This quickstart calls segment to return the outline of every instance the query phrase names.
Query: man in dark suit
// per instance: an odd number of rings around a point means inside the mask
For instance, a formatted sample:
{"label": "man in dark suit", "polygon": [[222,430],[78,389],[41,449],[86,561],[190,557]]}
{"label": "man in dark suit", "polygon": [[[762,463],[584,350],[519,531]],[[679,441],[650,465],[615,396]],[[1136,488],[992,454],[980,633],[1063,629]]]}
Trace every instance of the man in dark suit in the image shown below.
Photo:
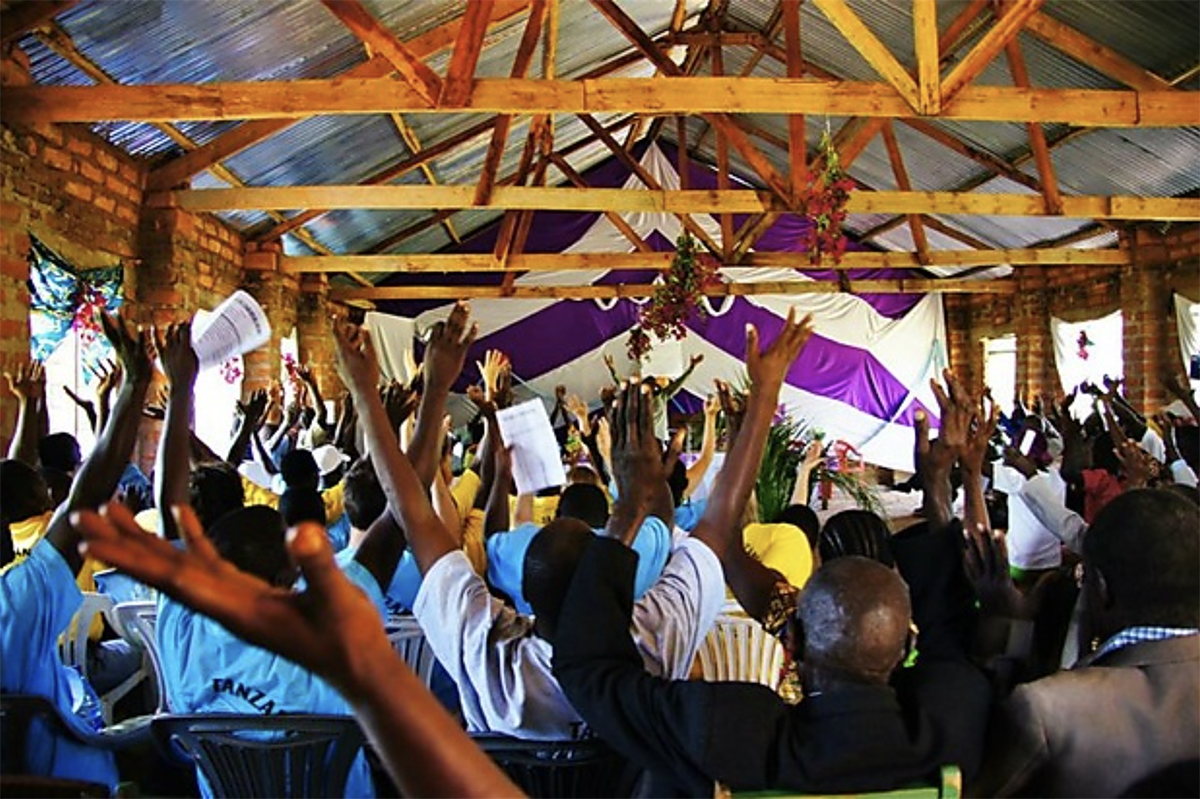
{"label": "man in dark suit", "polygon": [[[758,684],[667,681],[647,675],[628,634],[636,556],[619,540],[644,514],[646,488],[657,481],[641,471],[659,463],[652,435],[645,435],[647,452],[638,454],[636,428],[614,445],[614,462],[620,497],[605,536],[589,542],[560,614],[553,671],[572,704],[599,736],[652,774],[654,796],[680,792],[711,797],[715,781],[737,791],[773,789],[838,792],[890,789],[935,774],[941,765],[953,763],[972,776],[980,758],[989,700],[988,682],[964,657],[922,656],[899,690],[888,685],[893,671],[905,656],[911,616],[907,587],[896,573],[881,564],[855,557],[827,563],[808,583],[792,622],[791,654],[799,663],[806,698],[790,707],[768,688]],[[740,509],[750,493],[783,378],[800,349],[772,346],[760,354],[756,334],[748,336],[746,361],[752,387],[740,433],[719,477],[723,500]],[[949,653],[953,647],[931,646],[930,652]],[[779,339],[793,333],[789,323]]]}
{"label": "man in dark suit", "polygon": [[[1019,686],[1002,706],[990,738],[984,774],[970,792],[984,795],[1073,796],[1120,796],[1141,781],[1171,772],[1172,767],[1200,756],[1200,634],[1200,507],[1170,490],[1137,490],[1120,495],[1099,513],[1083,538],[1084,587],[1089,632],[1084,639],[1102,642],[1095,652],[1074,668]],[[1155,795],[1194,796],[1199,781],[1196,766],[1181,771],[1191,784],[1157,784]]]}

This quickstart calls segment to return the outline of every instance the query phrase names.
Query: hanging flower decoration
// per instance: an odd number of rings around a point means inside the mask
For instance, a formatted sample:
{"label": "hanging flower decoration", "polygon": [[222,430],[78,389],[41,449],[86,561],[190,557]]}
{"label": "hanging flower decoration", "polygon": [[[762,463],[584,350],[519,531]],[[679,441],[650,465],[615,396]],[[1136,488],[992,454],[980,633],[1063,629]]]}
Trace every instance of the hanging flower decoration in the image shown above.
{"label": "hanging flower decoration", "polygon": [[85,346],[90,346],[101,336],[102,332],[99,315],[107,310],[107,299],[93,286],[85,281],[79,281],[77,294],[75,298],[76,306],[72,326],[78,332],[80,343]]}
{"label": "hanging flower decoration", "polygon": [[1094,346],[1094,342],[1090,340],[1085,330],[1081,330],[1077,341],[1078,349],[1077,354],[1080,359],[1087,360],[1089,357],[1088,347]]}
{"label": "hanging flower decoration", "polygon": [[243,375],[242,362],[241,356],[234,356],[221,364],[220,369],[220,373],[226,384],[231,385],[235,384]]}
{"label": "hanging flower decoration", "polygon": [[830,255],[836,263],[840,263],[846,248],[846,239],[842,229],[847,215],[846,208],[854,183],[841,169],[839,156],[827,129],[822,135],[819,148],[824,166],[820,171],[808,173],[804,192],[798,199],[798,204],[812,224],[802,234],[800,243],[807,252],[813,265],[819,265],[823,255]]}
{"label": "hanging flower decoration", "polygon": [[701,302],[705,288],[718,282],[717,273],[718,261],[709,254],[699,252],[697,241],[685,230],[677,240],[674,258],[649,301],[639,312],[639,324],[631,332],[626,346],[631,360],[639,360],[652,349],[648,333],[653,333],[660,339],[672,338],[683,339],[687,334],[685,323],[692,313],[706,314]]}

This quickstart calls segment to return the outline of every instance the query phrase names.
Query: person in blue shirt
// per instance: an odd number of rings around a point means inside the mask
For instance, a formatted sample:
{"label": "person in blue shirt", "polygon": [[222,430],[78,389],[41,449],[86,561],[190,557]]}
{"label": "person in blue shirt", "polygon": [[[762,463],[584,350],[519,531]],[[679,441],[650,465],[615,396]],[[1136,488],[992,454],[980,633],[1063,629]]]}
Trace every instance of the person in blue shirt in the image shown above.
{"label": "person in blue shirt", "polygon": [[[123,367],[124,380],[92,454],[77,472],[66,500],[54,513],[45,536],[32,549],[28,557],[0,574],[0,690],[7,693],[42,695],[54,703],[70,729],[84,734],[92,727],[74,711],[83,709],[87,690],[77,672],[63,665],[57,654],[57,642],[84,600],[75,580],[83,564],[79,551],[80,536],[70,522],[71,513],[96,508],[111,498],[136,441],[141,413],[152,372],[147,335],[122,319],[102,315],[102,327]],[[30,774],[102,783],[112,788],[119,780],[112,753],[87,746],[75,737],[54,732],[36,721],[26,736],[23,769]]]}
{"label": "person in blue shirt", "polygon": [[[490,536],[487,540],[488,563],[487,576],[489,585],[507,595],[519,613],[530,616],[533,611],[523,592],[526,554],[532,542],[542,528],[532,523],[523,523],[509,532]],[[639,598],[655,583],[665,567],[670,552],[672,537],[670,531],[661,520],[653,516],[645,518],[631,547],[639,556],[635,580],[635,599]],[[583,521],[598,534],[602,532],[608,520],[607,499],[603,490],[595,485],[576,483],[563,490],[555,518],[574,518]]]}
{"label": "person in blue shirt", "polygon": [[[306,669],[267,650],[250,645],[218,623],[167,597],[161,598],[157,631],[168,704],[173,712],[301,713],[350,714],[350,707],[330,685]],[[160,440],[157,467],[159,508],[186,504],[188,477],[187,439],[198,361],[191,344],[190,326],[186,323],[169,327],[156,343],[170,384],[165,431]],[[218,553],[238,568],[276,587],[293,590],[298,575],[287,554],[283,517],[266,506],[250,506],[219,517],[208,532]],[[383,619],[383,589],[390,583],[405,542],[389,514],[385,522],[371,526],[353,556],[340,564],[347,578],[366,594]],[[360,752],[346,785],[347,796],[374,796],[374,790],[365,758]],[[178,538],[178,523],[168,514],[163,514],[163,532],[168,539]],[[364,413],[383,409],[377,394],[369,398],[356,398]],[[202,791],[208,796],[208,786],[201,780]],[[312,514],[299,513],[306,521]]]}

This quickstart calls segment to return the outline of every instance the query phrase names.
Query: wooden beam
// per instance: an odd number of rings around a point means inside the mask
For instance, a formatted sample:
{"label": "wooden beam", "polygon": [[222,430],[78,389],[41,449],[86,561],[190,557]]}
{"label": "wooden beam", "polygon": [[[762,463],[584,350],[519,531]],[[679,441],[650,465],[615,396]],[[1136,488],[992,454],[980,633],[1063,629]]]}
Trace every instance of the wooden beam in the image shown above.
{"label": "wooden beam", "polygon": [[[171,188],[182,183],[211,166],[295,124],[303,115],[283,117],[246,122],[200,147],[168,162],[151,171],[147,185],[153,189]],[[408,49],[420,57],[429,57],[451,45],[464,22],[460,17],[404,43]],[[392,67],[384,58],[378,56],[349,70],[338,77],[344,79],[383,77],[392,73]],[[491,25],[496,25],[524,11],[529,6],[529,0],[491,0]]]}
{"label": "wooden beam", "polygon": [[[1042,193],[1049,213],[1060,213],[1062,208],[1062,197],[1059,189],[1056,175],[1044,132],[1039,123],[1026,123],[1031,149],[1034,155],[1042,187]],[[1030,80],[1019,42],[1015,39],[1006,45],[1005,51],[1014,84],[1019,87],[1029,88]]]}
{"label": "wooden beam", "polygon": [[987,250],[992,247],[985,242],[945,223],[935,217],[927,215],[921,215],[922,223],[927,229],[933,230],[975,249],[980,250]]}
{"label": "wooden beam", "polygon": [[411,225],[391,235],[369,248],[365,257],[373,257],[387,252],[404,241],[430,228],[447,221],[460,209],[440,209],[427,218]]}
{"label": "wooden beam", "polygon": [[[928,263],[922,263],[919,253],[892,251],[868,252],[846,252],[839,264],[826,257],[818,267],[811,264],[807,252],[754,252],[736,266],[802,270],[821,269],[919,269],[929,266],[949,267],[998,266],[1120,266],[1132,263],[1132,253],[1122,249],[1090,250],[1060,248],[1048,249],[932,251]],[[367,273],[415,272],[422,273],[463,273],[497,271],[492,254],[451,254],[403,253],[387,255],[360,255],[316,257],[284,256],[280,258],[280,270],[291,273],[328,273],[352,269]],[[668,269],[674,253],[646,250],[631,252],[529,254],[512,254],[502,271],[513,272],[579,271],[625,269]]]}
{"label": "wooden beam", "polygon": [[[786,143],[790,165],[789,173],[792,196],[799,197],[806,188],[807,180],[807,152],[805,116],[801,114],[788,115],[788,139]],[[803,78],[804,68],[801,50],[801,35],[800,0],[780,0],[779,8],[785,37],[786,63],[786,73],[788,78]]]}
{"label": "wooden beam", "polygon": [[321,0],[322,4],[361,41],[371,47],[387,60],[415,93],[430,108],[436,107],[442,91],[442,80],[419,56],[402,43],[357,0]]}
{"label": "wooden beam", "polygon": [[1014,0],[974,47],[956,65],[942,83],[942,107],[946,106],[975,79],[1010,41],[1014,39],[1029,18],[1040,9],[1043,0]]}
{"label": "wooden beam", "polygon": [[[475,204],[481,205],[486,203],[493,188],[496,176],[506,145],[513,114],[501,114],[497,119],[482,168],[475,196]],[[512,78],[523,78],[529,68],[545,16],[546,4],[544,0],[534,0],[514,61],[511,71]]]}
{"label": "wooden beam", "polygon": [[[883,138],[898,189],[902,191],[911,191],[911,183],[894,132],[893,123],[889,120],[885,125],[882,131]],[[918,255],[918,259],[924,264],[928,263],[930,254],[928,242],[920,216],[916,214],[908,214],[908,220],[912,236]]]}
{"label": "wooden beam", "polygon": [[845,0],[814,0],[814,3],[881,77],[885,79],[905,100],[914,111],[923,113],[916,83],[891,52],[859,18]]}
{"label": "wooden beam", "polygon": [[899,122],[961,155],[979,164],[995,174],[1039,192],[1041,191],[1041,183],[1021,170],[1014,164],[972,146],[956,136],[943,130],[927,120],[919,119],[906,119]]}
{"label": "wooden beam", "polygon": [[[421,153],[422,145],[414,130],[398,113],[389,115],[397,131],[405,145],[411,153]],[[418,167],[430,185],[439,185],[440,183],[427,158]],[[460,244],[461,240],[450,220],[446,219],[443,223],[443,227],[453,243]]]}
{"label": "wooden beam", "polygon": [[[330,297],[337,301],[364,300],[439,300],[503,298],[515,299],[595,299],[636,298],[651,296],[659,287],[653,284],[590,284],[582,286],[515,285],[510,287],[496,286],[405,286],[331,290]],[[901,279],[848,281],[845,289],[835,282],[813,280],[748,283],[727,283],[706,287],[703,292],[707,296],[791,295],[821,293],[842,293],[907,294],[912,293],[1015,294],[1018,286],[1014,280],[972,280]]]}
{"label": "wooden beam", "polygon": [[[149,193],[145,201],[148,207],[176,207],[194,211],[254,210],[322,207],[332,209],[411,209],[485,207],[518,209],[679,213],[761,213],[787,210],[773,193],[761,190],[681,190],[530,187],[497,187],[486,206],[474,205],[474,185],[415,186],[411,185],[324,185],[310,186],[185,190]],[[1036,195],[885,191],[859,191],[852,193],[847,208],[851,214],[894,213],[920,213],[949,215],[1048,216],[1041,198]],[[1175,221],[1200,220],[1200,199],[1117,196],[1063,196],[1063,216],[1080,218]]]}
{"label": "wooden beam", "polygon": [[[644,240],[622,216],[611,211],[605,211],[605,216],[639,252],[646,253],[653,252],[653,248]],[[584,180],[570,165],[565,158],[556,154],[551,154],[550,158],[554,164],[567,178],[574,185],[581,188],[586,188],[587,184]]]}
{"label": "wooden beam", "polygon": [[1078,61],[1132,88],[1142,91],[1170,91],[1173,87],[1171,83],[1134,63],[1123,56],[1066,24],[1055,19],[1044,12],[1037,12],[1026,21],[1024,29],[1048,44]]}
{"label": "wooden beam", "polygon": [[[730,168],[728,146],[728,140],[724,133],[721,129],[717,129],[717,189],[727,191],[730,187]],[[726,212],[719,215],[720,235],[720,250],[723,258],[728,259],[732,253],[734,232],[732,215]],[[712,74],[716,76],[722,75],[724,71],[723,48],[720,44],[712,48],[710,65]]]}
{"label": "wooden beam", "polygon": [[991,4],[993,0],[972,0],[969,4],[956,16],[942,33],[938,41],[939,64],[943,63],[962,46],[963,42],[969,37],[973,28],[979,24],[979,17],[986,8]]}
{"label": "wooden beam", "polygon": [[937,0],[913,0],[913,21],[915,53],[917,64],[917,110],[924,115],[935,115],[939,113],[941,105],[940,67],[937,20]]}
{"label": "wooden beam", "polygon": [[[914,113],[889,85],[783,78],[691,77],[654,79],[608,77],[590,80],[479,79],[464,110],[499,113],[644,113],[661,115],[731,113],[772,114],[795,113],[904,119]],[[414,92],[391,78],[337,79],[303,81],[119,86],[7,86],[0,114],[5,121],[22,124],[76,122],[295,118],[318,115],[431,112]],[[971,121],[1058,122],[1087,127],[1200,127],[1200,104],[1195,91],[1145,92],[1077,89],[1025,89],[997,86],[973,86],[962,89],[951,103],[945,104],[939,118]]]}
{"label": "wooden beam", "polygon": [[468,0],[455,46],[447,71],[438,103],[441,107],[449,108],[461,106],[470,95],[477,63],[482,50],[491,11],[491,3],[486,0]]}
{"label": "wooden beam", "polygon": [[4,47],[14,42],[28,32],[48,23],[55,17],[77,4],[78,0],[40,0],[36,2],[26,0],[26,2],[10,2],[4,11],[0,13],[0,47]]}

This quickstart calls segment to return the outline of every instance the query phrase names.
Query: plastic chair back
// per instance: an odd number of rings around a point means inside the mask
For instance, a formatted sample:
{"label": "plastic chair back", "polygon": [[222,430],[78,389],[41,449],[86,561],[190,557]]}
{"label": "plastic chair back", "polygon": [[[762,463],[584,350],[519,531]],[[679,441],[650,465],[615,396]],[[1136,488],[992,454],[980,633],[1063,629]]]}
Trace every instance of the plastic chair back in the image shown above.
{"label": "plastic chair back", "polygon": [[354,717],[289,714],[275,715],[199,714],[159,716],[153,723],[154,734],[165,750],[177,746],[188,754],[207,781],[214,797],[344,797],[347,779],[352,765],[364,743],[364,736]]}
{"label": "plastic chair back", "polygon": [[942,766],[936,778],[931,778],[928,782],[886,791],[866,792],[851,794],[804,794],[782,791],[738,792],[731,795],[737,799],[819,799],[823,798],[828,799],[878,799],[959,799],[962,794],[962,777],[960,769],[954,765]]}
{"label": "plastic chair back", "polygon": [[113,613],[115,620],[114,626],[128,642],[144,650],[149,660],[154,677],[157,695],[157,713],[170,711],[170,705],[166,689],[156,635],[156,627],[158,610],[157,603],[153,601],[134,601],[121,603],[115,606]]}
{"label": "plastic chair back", "polygon": [[413,615],[392,615],[387,618],[385,626],[387,634],[393,648],[428,688],[431,683],[432,674],[437,661],[432,649],[428,643],[422,629]]}
{"label": "plastic chair back", "polygon": [[698,650],[703,679],[707,681],[730,681],[760,683],[777,691],[780,682],[785,652],[780,642],[751,617],[720,616]]}
{"label": "plastic chair back", "polygon": [[473,739],[529,797],[631,797],[639,781],[641,770],[598,738],[576,741],[546,741],[524,740],[498,735],[472,735]]}
{"label": "plastic chair back", "polygon": [[65,666],[78,668],[86,677],[87,673],[87,650],[91,621],[99,613],[110,617],[114,604],[112,598],[102,593],[83,592],[83,602],[59,642],[59,655]]}

